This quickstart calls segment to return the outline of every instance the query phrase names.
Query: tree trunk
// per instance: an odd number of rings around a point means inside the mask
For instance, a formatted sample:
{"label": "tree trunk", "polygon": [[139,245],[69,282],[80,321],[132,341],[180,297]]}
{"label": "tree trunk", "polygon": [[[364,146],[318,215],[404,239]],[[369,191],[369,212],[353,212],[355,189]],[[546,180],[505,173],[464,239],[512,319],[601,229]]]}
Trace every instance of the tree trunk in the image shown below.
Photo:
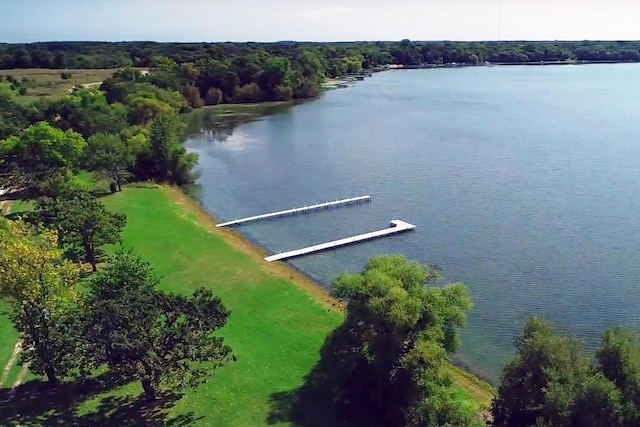
{"label": "tree trunk", "polygon": [[92,244],[85,244],[85,249],[87,257],[87,261],[91,264],[92,268],[92,271],[95,272],[97,271],[97,264],[95,258],[95,250]]}
{"label": "tree trunk", "polygon": [[52,367],[50,366],[45,369],[45,373],[47,376],[49,385],[54,387],[58,385],[58,380],[55,371],[56,370]]}
{"label": "tree trunk", "polygon": [[156,391],[154,386],[152,385],[150,380],[146,379],[142,379],[141,381],[144,392],[147,399],[151,401],[156,400]]}
{"label": "tree trunk", "polygon": [[121,185],[121,181],[122,181],[119,174],[116,172],[114,172],[112,176],[117,185],[118,191],[119,192],[123,191],[122,190]]}

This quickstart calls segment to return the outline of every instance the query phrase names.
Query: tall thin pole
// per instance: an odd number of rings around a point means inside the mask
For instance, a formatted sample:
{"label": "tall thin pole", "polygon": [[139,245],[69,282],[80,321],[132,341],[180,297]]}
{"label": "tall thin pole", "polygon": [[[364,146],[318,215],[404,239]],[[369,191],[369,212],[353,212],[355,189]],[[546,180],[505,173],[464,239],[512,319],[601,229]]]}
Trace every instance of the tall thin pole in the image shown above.
{"label": "tall thin pole", "polygon": [[498,36],[497,38],[499,42],[501,38],[501,15],[502,17],[501,6],[502,0],[498,0]]}

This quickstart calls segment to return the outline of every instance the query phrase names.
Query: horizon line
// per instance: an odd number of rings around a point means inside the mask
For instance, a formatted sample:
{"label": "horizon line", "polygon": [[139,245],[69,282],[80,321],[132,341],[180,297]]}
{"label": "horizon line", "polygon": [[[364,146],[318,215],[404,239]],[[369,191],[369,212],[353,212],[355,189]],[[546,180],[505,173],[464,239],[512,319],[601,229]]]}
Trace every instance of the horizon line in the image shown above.
{"label": "horizon line", "polygon": [[147,40],[142,39],[136,40],[78,40],[51,40],[8,42],[0,41],[0,45],[20,45],[37,44],[60,43],[146,43],[169,44],[267,44],[290,43],[319,44],[342,43],[398,43],[404,40],[410,40],[410,42],[423,43],[451,42],[454,43],[507,43],[522,42],[537,43],[535,42],[546,43],[605,42],[640,42],[640,39],[499,39],[470,40],[458,39],[424,39],[376,40],[372,39],[368,40],[341,40],[323,41],[301,40],[253,41],[255,40],[235,41],[230,40],[224,41],[169,41]]}

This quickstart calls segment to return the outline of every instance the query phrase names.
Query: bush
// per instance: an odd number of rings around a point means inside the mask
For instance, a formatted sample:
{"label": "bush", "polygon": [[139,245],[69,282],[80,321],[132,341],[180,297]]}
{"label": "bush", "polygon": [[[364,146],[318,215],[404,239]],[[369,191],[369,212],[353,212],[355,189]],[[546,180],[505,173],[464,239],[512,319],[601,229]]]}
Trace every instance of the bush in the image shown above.
{"label": "bush", "polygon": [[206,95],[205,100],[206,105],[217,105],[221,103],[223,97],[222,92],[218,89],[213,87],[208,90]]}
{"label": "bush", "polygon": [[68,72],[62,72],[61,75],[61,79],[66,80],[70,79],[72,77],[72,73]]}
{"label": "bush", "polygon": [[275,101],[288,101],[292,99],[293,97],[293,91],[291,87],[283,86],[277,86],[275,89]]}
{"label": "bush", "polygon": [[233,102],[238,103],[257,103],[263,101],[263,92],[260,88],[256,83],[252,83],[243,86],[237,91],[233,98]]}
{"label": "bush", "polygon": [[183,88],[182,93],[191,107],[195,108],[199,108],[203,106],[206,102],[200,97],[199,89],[193,86],[189,85]]}
{"label": "bush", "polygon": [[20,95],[26,95],[27,93],[27,88],[25,87],[20,87],[18,91]]}

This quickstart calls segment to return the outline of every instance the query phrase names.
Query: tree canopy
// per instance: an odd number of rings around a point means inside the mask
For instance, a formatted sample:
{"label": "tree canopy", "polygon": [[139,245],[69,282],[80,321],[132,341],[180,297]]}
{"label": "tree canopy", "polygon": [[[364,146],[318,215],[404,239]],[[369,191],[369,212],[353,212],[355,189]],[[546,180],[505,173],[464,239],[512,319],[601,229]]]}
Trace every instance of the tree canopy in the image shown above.
{"label": "tree canopy", "polygon": [[529,319],[515,340],[517,356],[504,367],[502,380],[492,410],[495,427],[583,427],[629,427],[638,425],[640,412],[638,401],[640,378],[640,344],[636,333],[620,328],[607,332],[597,353],[596,361],[586,353],[580,341],[570,335],[558,333],[549,323],[537,318]]}
{"label": "tree canopy", "polygon": [[30,362],[30,369],[37,374],[46,374],[51,384],[57,384],[59,377],[66,375],[74,364],[73,353],[77,342],[69,327],[69,323],[81,308],[80,295],[78,289],[80,269],[77,265],[63,259],[62,252],[58,247],[58,241],[56,232],[44,230],[38,234],[30,225],[21,221],[10,221],[0,217],[0,295],[11,303],[11,317],[15,326],[24,342],[23,359]]}
{"label": "tree canopy", "polygon": [[84,260],[92,266],[93,271],[97,271],[98,251],[102,245],[120,243],[120,235],[126,224],[126,216],[120,213],[108,211],[102,203],[88,191],[79,189],[71,189],[65,191],[57,197],[43,197],[37,200],[37,209],[35,216],[40,223],[57,230],[61,246],[76,253],[78,248],[84,252]]}
{"label": "tree canopy", "polygon": [[39,122],[28,127],[15,136],[10,137],[0,142],[0,177],[4,181],[3,185],[15,189],[27,189],[32,194],[37,195],[42,185],[57,175],[64,176],[75,170],[86,145],[84,138],[73,130],[64,131],[45,122]]}
{"label": "tree canopy", "polygon": [[179,389],[185,386],[196,386],[207,379],[213,370],[232,359],[231,350],[221,338],[212,334],[226,324],[229,313],[220,300],[204,289],[196,290],[192,297],[166,294],[155,289],[159,280],[154,276],[150,267],[131,251],[123,249],[117,252],[111,262],[93,276],[89,282],[88,308],[83,336],[89,350],[88,359],[95,368],[107,364],[113,372],[124,377],[140,380],[148,398],[154,399],[161,384]]}
{"label": "tree canopy", "polygon": [[346,411],[357,417],[366,417],[386,426],[439,426],[443,425],[460,426],[480,425],[476,414],[468,414],[455,398],[451,387],[452,383],[446,367],[447,359],[458,347],[457,329],[465,323],[466,313],[472,306],[465,285],[457,284],[440,287],[428,286],[440,277],[433,268],[412,262],[401,256],[382,256],[371,258],[362,274],[343,274],[334,281],[335,295],[347,301],[347,316],[344,325],[336,331],[325,346],[323,358],[335,394],[333,398],[344,406]]}

